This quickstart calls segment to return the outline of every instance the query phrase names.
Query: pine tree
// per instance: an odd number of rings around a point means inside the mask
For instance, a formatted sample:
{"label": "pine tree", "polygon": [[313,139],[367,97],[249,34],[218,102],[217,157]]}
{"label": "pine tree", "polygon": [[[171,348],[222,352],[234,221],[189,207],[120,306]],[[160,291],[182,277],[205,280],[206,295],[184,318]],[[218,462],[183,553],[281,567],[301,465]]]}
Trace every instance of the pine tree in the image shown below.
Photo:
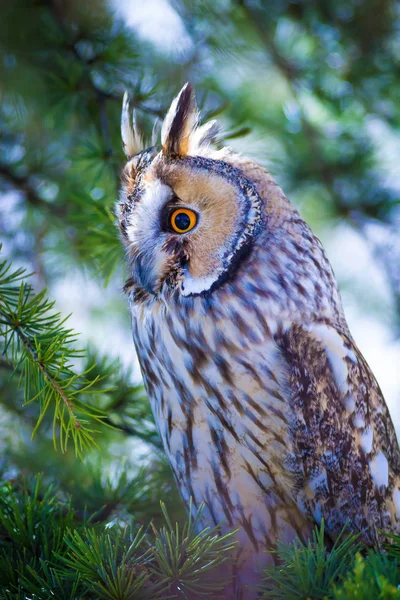
{"label": "pine tree", "polygon": [[[173,1],[187,40],[171,55],[142,38],[112,11],[105,0],[76,1],[44,0],[17,0],[3,3],[0,10],[0,243],[0,416],[1,420],[0,551],[0,599],[96,599],[193,598],[209,595],[225,585],[217,574],[235,542],[235,534],[221,539],[217,530],[198,531],[198,518],[185,515],[165,458],[144,390],[136,372],[126,366],[129,361],[95,336],[76,331],[63,307],[78,313],[81,303],[89,303],[92,313],[84,312],[96,331],[129,330],[128,313],[121,290],[126,273],[113,210],[124,160],[118,131],[123,92],[127,89],[145,134],[150,138],[154,120],[162,118],[172,97],[187,79],[195,85],[204,119],[220,115],[228,142],[264,161],[321,236],[342,221],[369,244],[390,286],[391,298],[380,310],[390,310],[390,325],[395,335],[400,317],[400,245],[397,241],[399,194],[393,179],[384,175],[400,152],[394,148],[400,126],[400,91],[398,34],[400,15],[395,1],[327,2]],[[329,550],[324,546],[323,522],[308,546],[279,547],[280,566],[268,570],[263,588],[265,598],[399,599],[400,539],[394,538],[386,553],[366,550],[346,534]],[[64,302],[79,275],[82,286],[76,302]],[[375,314],[381,296],[365,308],[368,314]],[[343,282],[345,289],[364,300],[363,293]],[[63,292],[54,303],[57,287],[63,283]],[[392,152],[392,163],[382,162]]]}

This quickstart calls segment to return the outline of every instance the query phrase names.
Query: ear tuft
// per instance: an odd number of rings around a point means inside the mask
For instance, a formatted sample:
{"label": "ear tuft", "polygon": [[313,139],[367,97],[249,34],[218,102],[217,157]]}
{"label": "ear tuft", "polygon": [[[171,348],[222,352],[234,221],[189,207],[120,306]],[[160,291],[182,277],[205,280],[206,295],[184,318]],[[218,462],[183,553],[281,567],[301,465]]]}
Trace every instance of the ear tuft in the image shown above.
{"label": "ear tuft", "polygon": [[156,146],[159,138],[161,126],[160,120],[157,118],[154,122],[152,132],[151,140],[151,144],[152,146]]}
{"label": "ear tuft", "polygon": [[123,148],[127,158],[130,158],[143,150],[143,141],[142,136],[137,126],[135,110],[132,111],[132,118],[130,114],[130,105],[127,92],[124,93],[121,120],[121,135],[123,144]]}
{"label": "ear tuft", "polygon": [[178,95],[173,101],[169,110],[163,122],[161,134],[162,149],[164,154],[172,155],[185,156],[189,150],[189,138],[197,123],[198,115],[194,91],[190,83],[186,83]]}
{"label": "ear tuft", "polygon": [[220,131],[219,123],[215,120],[213,120],[200,126],[195,129],[190,137],[189,154],[194,155],[209,147],[211,145],[217,142]]}

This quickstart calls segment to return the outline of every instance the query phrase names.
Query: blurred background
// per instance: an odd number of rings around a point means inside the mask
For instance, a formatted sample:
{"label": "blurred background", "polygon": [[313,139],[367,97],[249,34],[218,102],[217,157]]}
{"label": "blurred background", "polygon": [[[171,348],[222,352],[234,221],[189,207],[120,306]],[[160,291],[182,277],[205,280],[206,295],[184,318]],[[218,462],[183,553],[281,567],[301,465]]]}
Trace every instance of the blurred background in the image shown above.
{"label": "blurred background", "polygon": [[76,361],[78,370],[96,362],[95,372],[105,377],[104,387],[89,401],[105,410],[108,423],[121,429],[98,426],[97,447],[85,452],[83,463],[71,449],[65,454],[53,451],[51,414],[46,415],[32,442],[31,435],[42,409],[38,400],[24,406],[24,389],[6,358],[0,358],[0,444],[3,476],[41,472],[67,493],[73,492],[79,509],[102,510],[101,520],[128,513],[138,519],[159,514],[158,499],[167,495],[177,513],[181,511],[162,452],[143,389],[131,336],[127,303],[121,290],[126,276],[112,208],[118,196],[119,174],[124,163],[119,128],[122,94],[128,89],[142,128],[150,138],[154,119],[162,119],[171,101],[188,79],[195,87],[203,118],[217,117],[221,121],[225,143],[259,160],[271,173],[325,245],[337,277],[351,331],[381,385],[398,432],[400,428],[400,6],[392,0],[267,0],[227,0],[188,2],[181,0],[14,0],[0,5],[0,226],[3,257],[32,274],[30,281],[36,293],[47,286],[48,296],[78,335],[76,346],[85,349],[87,357]]}

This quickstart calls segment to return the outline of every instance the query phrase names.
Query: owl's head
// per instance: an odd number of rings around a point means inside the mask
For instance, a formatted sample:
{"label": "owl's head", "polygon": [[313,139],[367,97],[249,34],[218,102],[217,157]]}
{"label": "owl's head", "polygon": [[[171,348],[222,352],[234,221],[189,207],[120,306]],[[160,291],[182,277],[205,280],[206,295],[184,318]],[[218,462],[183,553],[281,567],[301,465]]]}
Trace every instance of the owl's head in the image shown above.
{"label": "owl's head", "polygon": [[260,229],[263,217],[262,202],[253,182],[240,170],[225,160],[228,155],[226,150],[216,150],[214,143],[219,129],[214,121],[198,126],[198,113],[192,87],[187,83],[172,103],[163,123],[161,133],[161,147],[142,148],[141,137],[136,127],[135,118],[130,116],[128,100],[124,98],[121,126],[123,144],[128,160],[123,172],[123,185],[117,209],[121,233],[126,246],[132,276],[131,283],[135,289],[155,296],[171,291],[186,296],[210,293],[231,278],[249,253]]}

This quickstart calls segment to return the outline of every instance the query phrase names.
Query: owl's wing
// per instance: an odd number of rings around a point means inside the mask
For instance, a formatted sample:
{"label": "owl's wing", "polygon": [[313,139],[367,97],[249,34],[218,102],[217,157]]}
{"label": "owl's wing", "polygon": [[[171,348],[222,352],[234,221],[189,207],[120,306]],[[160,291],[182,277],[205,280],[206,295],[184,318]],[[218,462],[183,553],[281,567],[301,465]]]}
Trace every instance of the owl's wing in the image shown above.
{"label": "owl's wing", "polygon": [[291,431],[295,451],[289,462],[288,468],[293,470],[298,484],[294,499],[304,512],[318,523],[324,518],[327,531],[334,539],[346,523],[353,530],[362,532],[362,540],[370,545],[379,541],[378,529],[400,532],[400,453],[392,421],[380,389],[367,363],[349,335],[324,322],[319,322],[306,327],[296,324],[278,334],[277,341],[289,367],[289,379],[293,417]]}

